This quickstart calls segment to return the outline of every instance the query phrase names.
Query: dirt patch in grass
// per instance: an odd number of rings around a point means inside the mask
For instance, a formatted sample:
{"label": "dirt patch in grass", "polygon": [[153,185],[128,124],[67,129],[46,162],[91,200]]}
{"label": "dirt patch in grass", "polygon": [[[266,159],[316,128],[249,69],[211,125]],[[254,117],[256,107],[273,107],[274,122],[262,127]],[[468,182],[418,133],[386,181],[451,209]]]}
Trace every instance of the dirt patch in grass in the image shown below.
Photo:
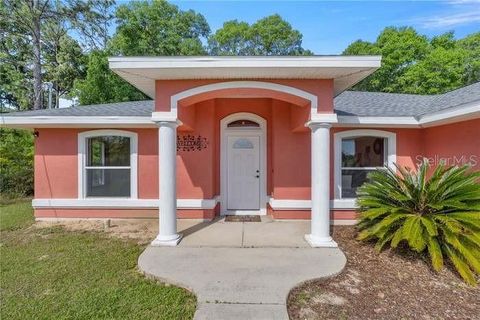
{"label": "dirt patch in grass", "polygon": [[132,240],[141,245],[145,245],[150,243],[155,238],[158,233],[158,220],[154,219],[134,219],[130,220],[126,219],[98,220],[93,219],[91,220],[71,220],[73,221],[64,220],[59,222],[41,221],[38,222],[34,225],[39,228],[43,228],[53,226],[61,226],[69,231],[84,231],[105,232],[106,235],[118,238]]}
{"label": "dirt patch in grass", "polygon": [[348,260],[345,270],[338,276],[328,279],[310,281],[292,290],[288,299],[288,310],[291,319],[480,319],[480,287],[472,288],[462,282],[454,272],[446,268],[439,274],[435,273],[424,260],[406,250],[394,252],[387,250],[379,254],[375,252],[371,244],[359,242],[355,240],[356,233],[354,227],[335,227],[333,236],[346,255]]}

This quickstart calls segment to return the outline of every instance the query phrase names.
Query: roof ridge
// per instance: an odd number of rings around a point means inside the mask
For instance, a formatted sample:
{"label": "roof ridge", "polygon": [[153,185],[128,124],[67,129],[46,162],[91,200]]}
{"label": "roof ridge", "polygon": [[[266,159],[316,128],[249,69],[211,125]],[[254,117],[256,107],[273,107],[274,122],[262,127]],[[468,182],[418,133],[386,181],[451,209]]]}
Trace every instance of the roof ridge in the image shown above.
{"label": "roof ridge", "polygon": [[343,92],[350,92],[367,93],[384,94],[401,95],[405,95],[423,97],[433,97],[431,98],[447,95],[453,93],[457,91],[464,90],[472,86],[479,85],[480,85],[480,81],[474,83],[454,89],[451,90],[443,93],[431,94],[424,94],[406,93],[400,92],[402,93],[392,92],[374,91],[346,90]]}
{"label": "roof ridge", "polygon": [[425,97],[434,97],[438,95],[443,95],[441,94],[436,94],[432,95],[424,94],[404,93],[389,92],[375,91],[363,91],[351,90],[347,90],[343,92],[347,92],[361,93],[372,94],[377,94],[396,95],[406,96]]}

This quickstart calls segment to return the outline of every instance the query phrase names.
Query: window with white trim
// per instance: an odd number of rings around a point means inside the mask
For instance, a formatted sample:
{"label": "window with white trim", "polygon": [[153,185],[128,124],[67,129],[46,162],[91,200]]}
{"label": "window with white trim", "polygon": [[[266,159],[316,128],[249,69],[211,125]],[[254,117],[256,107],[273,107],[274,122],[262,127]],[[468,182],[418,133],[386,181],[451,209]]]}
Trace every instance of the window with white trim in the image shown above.
{"label": "window with white trim", "polygon": [[335,171],[336,191],[335,198],[340,199],[351,199],[356,198],[358,188],[367,181],[368,173],[387,166],[393,168],[396,160],[396,137],[395,133],[378,130],[359,130],[346,131],[335,134]]}
{"label": "window with white trim", "polygon": [[386,139],[381,137],[358,137],[342,139],[342,158],[341,162],[342,188],[341,198],[355,198],[357,190],[361,185],[367,181],[368,173],[386,165],[387,163],[386,152]]}
{"label": "window with white trim", "polygon": [[136,134],[117,130],[99,130],[98,132],[94,131],[81,134],[79,138],[82,168],[81,166],[81,187],[83,198],[100,197],[113,197],[136,198],[136,155]]}

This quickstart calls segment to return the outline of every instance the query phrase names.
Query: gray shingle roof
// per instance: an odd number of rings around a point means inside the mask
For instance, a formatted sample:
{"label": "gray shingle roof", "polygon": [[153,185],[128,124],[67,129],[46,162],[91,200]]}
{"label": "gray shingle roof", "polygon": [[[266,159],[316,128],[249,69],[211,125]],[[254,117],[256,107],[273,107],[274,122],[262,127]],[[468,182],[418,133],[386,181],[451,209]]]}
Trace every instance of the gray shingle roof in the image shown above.
{"label": "gray shingle roof", "polygon": [[[339,95],[334,100],[334,105],[336,113],[341,116],[368,116],[372,117],[407,116],[411,116],[418,117],[425,114],[439,111],[475,101],[480,101],[480,82],[443,94],[435,95],[422,95],[350,91],[346,91]],[[14,116],[114,116],[145,117],[150,117],[154,107],[154,102],[150,100],[113,103],[81,106],[69,108],[40,110],[20,112],[5,113],[0,115],[5,117]]]}
{"label": "gray shingle roof", "polygon": [[365,116],[377,117],[400,116],[411,116],[418,117],[425,114],[439,111],[475,101],[480,101],[480,82],[443,94],[433,95],[423,95],[403,94],[372,92],[346,91],[335,98],[334,102],[335,110],[338,115]]}
{"label": "gray shingle roof", "polygon": [[30,111],[16,112],[1,114],[1,116],[57,116],[61,117],[72,116],[118,116],[141,117],[151,117],[154,106],[154,100],[145,100],[143,101],[137,101],[113,103],[80,106],[67,108],[34,110]]}

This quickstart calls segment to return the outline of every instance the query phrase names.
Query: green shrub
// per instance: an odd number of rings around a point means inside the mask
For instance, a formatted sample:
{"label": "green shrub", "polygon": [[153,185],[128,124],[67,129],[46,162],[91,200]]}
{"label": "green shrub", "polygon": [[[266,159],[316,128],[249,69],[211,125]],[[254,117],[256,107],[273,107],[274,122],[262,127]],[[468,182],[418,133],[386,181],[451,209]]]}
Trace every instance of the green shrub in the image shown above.
{"label": "green shrub", "polygon": [[369,174],[369,181],[359,188],[358,199],[360,215],[358,226],[360,231],[358,240],[376,240],[376,248],[379,252],[386,245],[396,248],[401,242],[417,252],[428,251],[433,268],[437,271],[442,269],[445,257],[449,259],[464,281],[472,285],[476,285],[475,274],[480,274],[480,186],[479,182],[480,172],[469,171],[469,167],[447,167],[440,165],[430,174],[429,165],[425,161],[416,172],[398,166],[398,174],[392,169],[383,169]]}
{"label": "green shrub", "polygon": [[33,194],[33,137],[31,132],[23,130],[17,130],[0,128],[0,195],[3,197],[18,197],[29,196]]}

